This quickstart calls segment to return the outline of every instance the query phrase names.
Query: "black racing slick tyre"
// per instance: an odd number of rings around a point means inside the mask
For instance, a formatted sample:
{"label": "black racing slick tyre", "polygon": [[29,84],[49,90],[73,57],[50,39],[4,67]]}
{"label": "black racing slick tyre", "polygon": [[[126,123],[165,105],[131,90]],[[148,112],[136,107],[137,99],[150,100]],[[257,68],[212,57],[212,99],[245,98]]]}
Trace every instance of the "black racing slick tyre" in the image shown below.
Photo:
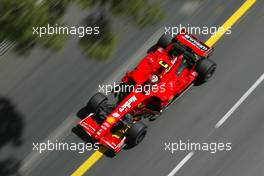
{"label": "black racing slick tyre", "polygon": [[93,95],[88,102],[86,106],[87,111],[89,111],[89,113],[95,113],[95,114],[97,113],[99,108],[103,103],[107,101],[107,97],[103,94],[101,93],[97,93]]}
{"label": "black racing slick tyre", "polygon": [[155,45],[154,45],[147,50],[147,53],[155,52],[156,51],[158,47],[156,43]]}
{"label": "black racing slick tyre", "polygon": [[147,127],[144,123],[140,122],[137,122],[135,123],[128,129],[126,137],[127,137],[127,144],[132,147],[138,145],[144,138],[147,132]]}
{"label": "black racing slick tyre", "polygon": [[197,84],[201,84],[207,82],[213,75],[215,73],[216,67],[217,66],[216,63],[209,59],[205,59],[207,58],[200,60],[196,68],[196,70],[198,74],[198,76],[196,80]]}
{"label": "black racing slick tyre", "polygon": [[157,43],[158,46],[164,49],[166,49],[169,44],[171,44],[173,38],[169,35],[163,34],[160,38]]}

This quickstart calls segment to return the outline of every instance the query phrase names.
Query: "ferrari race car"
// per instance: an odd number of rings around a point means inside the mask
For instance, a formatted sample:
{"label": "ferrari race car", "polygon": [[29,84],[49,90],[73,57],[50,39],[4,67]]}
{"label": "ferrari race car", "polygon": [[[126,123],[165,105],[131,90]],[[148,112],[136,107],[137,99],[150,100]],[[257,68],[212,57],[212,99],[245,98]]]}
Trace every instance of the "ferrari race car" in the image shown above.
{"label": "ferrari race car", "polygon": [[156,44],[149,49],[146,56],[141,60],[134,70],[127,72],[122,79],[118,92],[115,92],[115,103],[111,103],[108,97],[101,93],[97,93],[90,99],[85,108],[90,114],[80,121],[78,126],[95,141],[111,150],[115,153],[119,152],[123,147],[127,145],[132,147],[138,145],[143,139],[147,132],[147,126],[143,123],[143,119],[154,119],[180,95],[191,85],[201,84],[207,81],[214,73],[216,69],[216,64],[209,58],[214,50],[202,42],[192,35],[186,32],[182,32],[174,37],[163,34]]}

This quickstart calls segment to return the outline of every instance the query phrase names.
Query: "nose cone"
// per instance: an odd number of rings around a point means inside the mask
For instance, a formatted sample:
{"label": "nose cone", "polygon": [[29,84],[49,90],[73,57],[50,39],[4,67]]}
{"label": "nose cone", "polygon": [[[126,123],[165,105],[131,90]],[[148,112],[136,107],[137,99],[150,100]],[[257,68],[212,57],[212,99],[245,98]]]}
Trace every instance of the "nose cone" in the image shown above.
{"label": "nose cone", "polygon": [[95,136],[94,134],[95,139],[99,140],[101,138],[105,135],[106,135],[106,134],[116,122],[116,119],[114,117],[110,116],[106,118],[106,119],[102,124],[95,134]]}
{"label": "nose cone", "polygon": [[100,138],[104,136],[105,132],[101,127],[95,134],[94,137],[96,140],[100,140]]}

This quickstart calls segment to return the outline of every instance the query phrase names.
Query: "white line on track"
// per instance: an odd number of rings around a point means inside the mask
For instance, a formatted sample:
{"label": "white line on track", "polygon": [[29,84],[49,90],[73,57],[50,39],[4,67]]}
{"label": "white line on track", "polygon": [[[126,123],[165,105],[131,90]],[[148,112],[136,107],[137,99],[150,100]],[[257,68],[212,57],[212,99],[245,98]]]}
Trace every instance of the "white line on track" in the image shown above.
{"label": "white line on track", "polygon": [[215,126],[215,128],[219,128],[233,113],[250,95],[263,81],[264,79],[264,72],[257,80],[248,90],[235,104],[219,121]]}
{"label": "white line on track", "polygon": [[191,152],[183,158],[179,164],[167,175],[170,176],[174,176],[181,168],[190,158],[191,160],[191,158],[194,154],[193,150],[192,152]]}
{"label": "white line on track", "polygon": [[[213,131],[220,127],[232,114],[245,100],[249,97],[252,93],[264,80],[264,72],[257,80],[247,91],[235,104],[220,120],[215,126],[215,128],[206,138],[211,135]],[[182,159],[180,163],[167,175],[170,176],[174,176],[184,165],[185,164],[189,161],[194,154],[194,151],[192,151]]]}

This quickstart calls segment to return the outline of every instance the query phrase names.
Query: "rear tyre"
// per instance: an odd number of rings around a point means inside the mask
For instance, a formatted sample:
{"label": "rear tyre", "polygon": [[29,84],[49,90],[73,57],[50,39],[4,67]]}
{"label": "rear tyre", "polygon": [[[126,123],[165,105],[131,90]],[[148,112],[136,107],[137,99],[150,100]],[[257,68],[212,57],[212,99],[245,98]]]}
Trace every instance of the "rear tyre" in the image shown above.
{"label": "rear tyre", "polygon": [[90,99],[86,106],[87,111],[90,113],[96,113],[94,114],[98,113],[98,111],[100,107],[103,103],[107,101],[107,97],[103,94],[101,93],[97,93],[93,95]]}
{"label": "rear tyre", "polygon": [[197,74],[198,72],[198,77],[196,78],[196,82],[197,84],[201,84],[206,82],[212,77],[215,72],[216,68],[216,63],[209,59],[204,59],[200,60],[196,68]]}
{"label": "rear tyre", "polygon": [[136,122],[138,123],[134,123],[131,128],[128,129],[126,137],[127,137],[127,141],[128,145],[132,147],[138,145],[144,138],[147,132],[147,127],[144,123],[140,122]]}
{"label": "rear tyre", "polygon": [[157,43],[158,46],[164,48],[162,49],[166,49],[169,44],[171,44],[173,38],[169,35],[163,34],[160,38]]}
{"label": "rear tyre", "polygon": [[158,47],[156,43],[155,45],[154,45],[147,50],[147,53],[155,52],[156,51]]}

